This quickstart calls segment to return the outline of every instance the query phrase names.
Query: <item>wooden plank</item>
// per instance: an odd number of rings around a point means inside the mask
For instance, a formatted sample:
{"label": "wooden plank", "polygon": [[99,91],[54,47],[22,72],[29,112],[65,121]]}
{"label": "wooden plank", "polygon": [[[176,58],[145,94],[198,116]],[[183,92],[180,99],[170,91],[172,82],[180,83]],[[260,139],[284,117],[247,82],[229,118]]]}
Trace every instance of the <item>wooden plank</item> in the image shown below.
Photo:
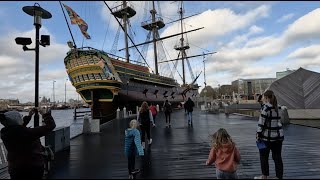
{"label": "wooden plank", "polygon": [[[215,178],[215,166],[204,166],[210,150],[210,140],[208,136],[217,130],[222,127],[226,129],[235,141],[240,151],[241,159],[238,169],[239,178],[252,178],[261,174],[258,148],[255,146],[255,132],[257,123],[257,119],[230,115],[228,119],[224,114],[205,114],[195,109],[193,116],[193,127],[188,127],[186,117],[183,110],[181,111],[175,111],[171,116],[171,128],[165,128],[165,118],[161,111],[156,120],[156,128],[151,129],[151,135],[153,139],[152,145],[146,148],[144,157],[136,157],[136,167],[141,169],[141,173],[136,177],[149,179],[170,178],[201,178],[210,179]],[[127,160],[123,154],[124,132],[130,119],[120,121],[115,120],[103,129],[101,133],[97,136],[93,135],[79,136],[70,141],[71,146],[69,154],[57,155],[52,174],[50,178],[118,178],[128,178],[127,165]],[[294,125],[284,127],[285,140],[283,146],[282,154],[284,166],[284,178],[298,178],[303,177],[316,178],[320,178],[320,141],[317,137],[320,131],[317,129]],[[275,176],[274,165],[270,152],[269,161],[270,177]]]}

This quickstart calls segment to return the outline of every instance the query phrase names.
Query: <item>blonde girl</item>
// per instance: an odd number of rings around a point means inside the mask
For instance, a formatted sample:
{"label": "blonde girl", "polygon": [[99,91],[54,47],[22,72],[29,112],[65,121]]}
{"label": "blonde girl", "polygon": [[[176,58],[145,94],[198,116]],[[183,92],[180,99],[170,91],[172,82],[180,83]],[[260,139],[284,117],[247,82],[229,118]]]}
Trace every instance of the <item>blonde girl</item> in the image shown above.
{"label": "blonde girl", "polygon": [[221,128],[219,130],[212,135],[211,134],[212,142],[212,147],[209,154],[208,160],[206,161],[206,165],[210,165],[214,163],[215,163],[216,169],[216,173],[217,179],[237,179],[237,172],[236,174],[237,166],[240,161],[240,154],[236,146],[231,137],[227,132],[225,129]]}

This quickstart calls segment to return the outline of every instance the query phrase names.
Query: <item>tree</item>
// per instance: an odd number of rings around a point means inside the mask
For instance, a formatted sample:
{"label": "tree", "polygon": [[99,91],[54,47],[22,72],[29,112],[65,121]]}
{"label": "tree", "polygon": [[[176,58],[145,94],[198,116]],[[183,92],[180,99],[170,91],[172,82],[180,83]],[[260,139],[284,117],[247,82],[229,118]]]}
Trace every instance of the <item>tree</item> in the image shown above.
{"label": "tree", "polygon": [[[204,97],[204,96],[208,97],[212,97],[214,100],[217,96],[217,92],[210,86],[206,86],[205,88],[201,90],[200,95],[200,97]],[[208,90],[207,91],[205,94],[204,90]]]}

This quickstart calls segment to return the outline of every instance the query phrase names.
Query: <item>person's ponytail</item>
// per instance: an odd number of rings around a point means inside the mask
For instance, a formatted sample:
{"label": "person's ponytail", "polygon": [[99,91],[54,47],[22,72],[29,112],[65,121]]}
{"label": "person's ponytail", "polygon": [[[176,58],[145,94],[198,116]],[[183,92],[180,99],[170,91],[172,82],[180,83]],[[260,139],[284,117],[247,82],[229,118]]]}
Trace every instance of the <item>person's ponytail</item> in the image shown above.
{"label": "person's ponytail", "polygon": [[278,112],[278,105],[276,97],[274,94],[274,92],[270,90],[267,90],[264,94],[264,96],[270,99],[270,102],[275,109],[276,112]]}

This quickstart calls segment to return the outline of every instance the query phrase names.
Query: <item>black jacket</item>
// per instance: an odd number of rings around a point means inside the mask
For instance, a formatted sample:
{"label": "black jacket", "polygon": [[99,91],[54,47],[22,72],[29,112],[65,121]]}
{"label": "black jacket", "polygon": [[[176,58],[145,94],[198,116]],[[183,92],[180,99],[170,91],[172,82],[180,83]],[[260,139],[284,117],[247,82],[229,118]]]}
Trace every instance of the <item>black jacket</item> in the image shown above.
{"label": "black jacket", "polygon": [[[43,167],[44,163],[44,159],[42,154],[43,148],[40,141],[40,137],[44,136],[54,129],[56,125],[53,118],[52,118],[51,114],[47,113],[48,114],[43,114],[43,119],[46,125],[33,128],[28,128],[24,125],[20,125],[8,126],[1,129],[1,138],[8,152],[8,162],[9,172],[15,169],[30,167]],[[26,116],[23,118],[27,118],[31,119],[31,116]]]}
{"label": "black jacket", "polygon": [[189,98],[185,104],[185,108],[186,108],[188,112],[193,112],[193,107],[195,106],[194,102],[190,99]]}

